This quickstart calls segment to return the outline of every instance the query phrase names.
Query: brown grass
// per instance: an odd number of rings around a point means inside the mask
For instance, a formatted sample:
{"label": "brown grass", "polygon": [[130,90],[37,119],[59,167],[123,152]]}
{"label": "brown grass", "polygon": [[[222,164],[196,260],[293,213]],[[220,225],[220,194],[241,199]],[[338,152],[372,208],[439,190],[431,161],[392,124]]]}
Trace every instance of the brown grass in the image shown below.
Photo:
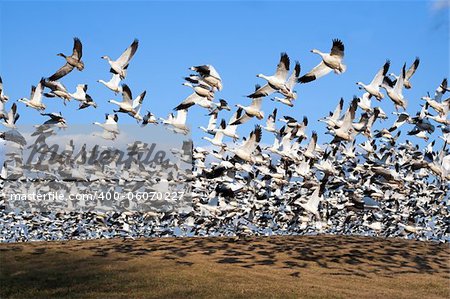
{"label": "brown grass", "polygon": [[280,237],[259,237],[236,241],[229,238],[174,238],[127,240],[109,240],[0,244],[0,298],[7,298],[245,298],[450,298],[450,253],[448,245],[404,240],[338,236],[308,236]]}

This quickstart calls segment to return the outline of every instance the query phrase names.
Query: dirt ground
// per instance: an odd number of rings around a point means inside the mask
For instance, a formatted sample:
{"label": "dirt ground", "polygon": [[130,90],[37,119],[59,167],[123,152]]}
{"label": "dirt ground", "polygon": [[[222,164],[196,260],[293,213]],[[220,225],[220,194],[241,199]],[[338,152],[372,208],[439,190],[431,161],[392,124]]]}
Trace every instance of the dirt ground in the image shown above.
{"label": "dirt ground", "polygon": [[381,239],[377,238],[321,235],[323,236],[296,236],[256,237],[237,240],[230,238],[155,238],[132,240],[107,240],[0,244],[0,298],[234,298],[450,298],[450,245],[397,239]]}

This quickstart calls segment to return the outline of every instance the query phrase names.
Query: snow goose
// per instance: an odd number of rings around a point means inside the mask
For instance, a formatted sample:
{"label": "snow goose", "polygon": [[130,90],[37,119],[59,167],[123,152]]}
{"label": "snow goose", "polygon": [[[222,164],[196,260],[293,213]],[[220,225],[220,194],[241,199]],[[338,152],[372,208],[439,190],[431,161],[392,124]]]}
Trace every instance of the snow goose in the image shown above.
{"label": "snow goose", "polygon": [[7,114],[5,108],[5,103],[2,101],[0,101],[0,119],[5,119],[7,118]]}
{"label": "snow goose", "polygon": [[343,98],[341,98],[339,102],[334,111],[335,112],[330,112],[330,115],[322,119],[319,119],[320,122],[324,122],[326,123],[328,127],[333,127],[338,125],[344,102]]}
{"label": "snow goose", "polygon": [[339,127],[335,128],[330,128],[330,130],[325,134],[330,134],[335,136],[335,138],[332,142],[332,143],[337,142],[342,140],[347,141],[352,141],[355,135],[354,133],[355,131],[353,128],[352,121],[353,121],[355,117],[355,113],[357,106],[357,101],[354,99],[351,104],[349,108],[344,116],[342,123]]}
{"label": "snow goose", "polygon": [[442,82],[438,88],[436,89],[434,99],[433,99],[429,96],[422,97],[421,99],[426,101],[432,108],[438,112],[440,116],[444,116],[448,114],[450,107],[450,98],[446,100],[442,101],[442,97],[448,89],[447,86],[447,80],[445,77]]}
{"label": "snow goose", "polygon": [[258,74],[257,77],[265,79],[268,83],[260,88],[258,88],[255,92],[247,97],[254,98],[258,98],[267,96],[277,91],[283,92],[284,94],[288,94],[291,92],[286,85],[286,80],[288,73],[290,65],[290,59],[286,53],[281,53],[280,61],[277,66],[276,73],[271,76],[267,76],[262,74]]}
{"label": "snow goose", "polygon": [[[403,85],[406,89],[410,89],[412,86],[409,80],[413,76],[419,65],[420,61],[420,60],[417,56],[415,60],[413,63],[406,72],[404,76]],[[399,77],[392,73],[390,74],[388,74],[398,80]]]}
{"label": "snow goose", "polygon": [[30,100],[23,98],[19,99],[18,101],[23,103],[28,107],[30,107],[37,110],[45,110],[46,106],[42,103],[43,87],[44,82],[45,82],[44,78],[42,78],[37,86],[33,86],[31,87],[31,91]]}
{"label": "snow goose", "polygon": [[0,77],[0,102],[5,103],[9,100],[9,97],[8,96],[4,94],[3,83],[1,76]]}
{"label": "snow goose", "polygon": [[261,140],[262,133],[261,128],[262,127],[256,126],[254,130],[251,132],[249,137],[239,148],[235,149],[229,149],[229,151],[233,153],[238,157],[243,160],[247,162],[253,162],[253,153]]}
{"label": "snow goose", "polygon": [[129,63],[135,54],[137,50],[139,42],[136,38],[131,45],[124,51],[118,59],[114,61],[108,56],[103,56],[100,58],[107,60],[111,67],[110,72],[114,74],[118,74],[122,80],[126,77],[126,73]]}
{"label": "snow goose", "polygon": [[132,100],[132,93],[128,85],[124,84],[122,86],[122,101],[118,102],[114,100],[109,100],[108,102],[119,106],[119,110],[115,110],[114,112],[117,112],[126,113],[138,120],[142,120],[142,116],[140,116],[139,111],[143,101],[146,94],[146,91],[142,92],[136,99]]}
{"label": "snow goose", "polygon": [[284,98],[274,97],[272,100],[279,102],[288,106],[293,107],[293,100],[297,99],[297,94],[294,90],[294,88],[297,83],[300,76],[301,66],[300,68],[300,64],[297,60],[294,70],[291,75],[288,79],[286,83],[286,86],[289,91],[288,93],[283,93],[282,89],[280,91],[284,96]]}
{"label": "snow goose", "polygon": [[341,74],[346,71],[346,67],[343,63],[344,53],[344,45],[341,40],[337,39],[333,39],[332,49],[330,53],[323,53],[316,49],[311,50],[311,52],[319,55],[322,57],[322,61],[308,73],[298,79],[299,83],[307,83],[317,79],[327,74],[333,70],[337,74]]}
{"label": "snow goose", "polygon": [[222,141],[224,136],[223,131],[225,129],[226,125],[225,120],[222,119],[220,126],[220,129],[215,131],[214,138],[204,137],[201,138],[208,141],[213,145],[221,147],[225,147],[226,146]]}
{"label": "snow goose", "polygon": [[210,86],[203,84],[194,85],[190,83],[186,82],[181,85],[191,87],[198,96],[207,98],[208,100],[212,101],[214,98],[214,93],[211,89]]}
{"label": "snow goose", "polygon": [[182,109],[177,111],[177,113],[176,118],[172,113],[167,117],[169,118],[165,119],[161,118],[162,123],[173,127],[172,130],[177,133],[188,134],[189,130],[186,124],[188,110],[186,109]]}
{"label": "snow goose", "polygon": [[65,54],[61,53],[57,54],[57,55],[65,58],[66,62],[66,64],[64,65],[51,76],[49,78],[50,81],[55,81],[63,77],[72,71],[75,67],[81,72],[84,68],[84,64],[82,60],[81,61],[82,55],[82,44],[80,40],[76,37],[75,36],[74,41],[73,51],[71,56],[66,56]]}
{"label": "snow goose", "polygon": [[15,124],[19,118],[20,116],[17,112],[17,107],[16,103],[13,103],[13,104],[10,111],[8,113],[4,119],[4,122],[0,123],[3,125],[8,128],[12,129],[16,129],[16,125]]}
{"label": "snow goose", "polygon": [[97,105],[89,94],[87,94],[88,85],[86,84],[78,84],[76,88],[76,92],[72,94],[70,94],[74,99],[80,102],[79,110],[92,106],[96,109]]}
{"label": "snow goose", "polygon": [[274,132],[278,131],[276,129],[275,120],[276,122],[277,109],[275,108],[272,113],[272,114],[269,115],[266,122],[266,126],[261,128],[269,132]]}
{"label": "snow goose", "polygon": [[147,110],[147,114],[143,117],[143,121],[141,126],[143,127],[147,125],[148,124],[158,124],[158,122],[156,116],[152,113],[148,111]]}
{"label": "snow goose", "polygon": [[70,101],[72,97],[71,96],[71,95],[66,88],[61,82],[57,81],[43,80],[43,85],[51,90],[50,92],[42,94],[46,97],[51,98],[58,97],[64,100],[64,105],[66,105],[66,101]]}
{"label": "snow goose", "polygon": [[239,104],[235,106],[239,108],[245,113],[240,113],[240,117],[234,121],[231,125],[237,125],[242,124],[246,122],[252,118],[255,117],[260,120],[264,118],[264,112],[260,110],[261,106],[262,98],[253,98],[250,106],[243,106]]}
{"label": "snow goose", "polygon": [[94,122],[93,124],[99,126],[105,130],[116,135],[120,133],[118,125],[118,115],[116,114],[105,114],[105,123],[103,124],[98,122]]}
{"label": "snow goose", "polygon": [[198,78],[194,77],[196,76],[190,76],[191,79],[200,79],[213,88],[220,91],[223,87],[222,84],[222,80],[219,74],[215,68],[211,65],[202,65],[198,66],[194,66],[189,68],[191,70],[196,72],[202,77]]}
{"label": "snow goose", "polygon": [[239,139],[239,137],[236,133],[236,132],[238,125],[232,125],[236,120],[240,118],[243,112],[243,109],[239,108],[231,117],[224,131],[223,132],[225,136],[232,138],[235,140]]}
{"label": "snow goose", "polygon": [[317,157],[316,147],[317,143],[317,132],[313,131],[312,134],[311,139],[306,149],[303,153],[304,156],[310,159],[316,159]]}
{"label": "snow goose", "polygon": [[[260,97],[256,98],[252,98],[252,103],[248,106],[243,106],[239,104],[234,105],[240,109],[242,109],[240,113],[238,118],[230,124],[232,125],[236,125],[244,123],[251,119],[253,117],[255,117],[260,120],[264,118],[264,112],[260,110],[261,108],[262,101],[263,97]],[[254,90],[257,90],[261,87],[258,85],[256,85]]]}
{"label": "snow goose", "polygon": [[199,127],[201,130],[208,134],[213,135],[216,133],[214,131],[216,128],[217,119],[218,115],[218,111],[210,113],[210,117],[209,119],[207,128],[206,128],[202,126]]}
{"label": "snow goose", "polygon": [[396,110],[400,107],[406,110],[407,102],[402,93],[403,85],[404,87],[405,69],[406,65],[403,65],[402,72],[398,79],[395,83],[392,81],[387,77],[385,77],[383,82],[380,86],[385,89],[389,97],[394,103]]}
{"label": "snow goose", "polygon": [[377,73],[369,85],[365,85],[365,84],[361,82],[357,82],[356,84],[360,86],[360,89],[364,89],[365,91],[369,93],[369,99],[373,96],[378,100],[379,100],[383,99],[384,95],[380,92],[380,86],[383,82],[383,80],[387,73],[389,69],[390,65],[390,61],[388,59],[383,66]]}
{"label": "snow goose", "polygon": [[50,119],[44,122],[43,125],[55,125],[58,127],[62,128],[66,128],[67,127],[67,123],[63,116],[62,117],[61,113],[41,113],[42,116],[46,116],[50,117]]}
{"label": "snow goose", "polygon": [[317,221],[320,221],[321,218],[318,210],[320,202],[323,201],[323,193],[325,190],[325,183],[320,184],[322,185],[316,187],[306,203],[300,203],[300,206],[307,212],[313,214],[316,218]]}
{"label": "snow goose", "polygon": [[198,93],[194,91],[194,92],[181,102],[178,106],[173,109],[176,110],[182,110],[187,109],[194,105],[198,105],[204,108],[210,109],[214,107],[216,107],[212,101],[213,100],[211,100],[204,96],[199,95],[199,93]]}
{"label": "snow goose", "polygon": [[121,79],[119,74],[114,74],[114,72],[111,78],[108,82],[104,82],[106,81],[100,79],[97,82],[101,83],[111,90],[116,94],[120,92],[121,92],[121,84],[120,86]]}

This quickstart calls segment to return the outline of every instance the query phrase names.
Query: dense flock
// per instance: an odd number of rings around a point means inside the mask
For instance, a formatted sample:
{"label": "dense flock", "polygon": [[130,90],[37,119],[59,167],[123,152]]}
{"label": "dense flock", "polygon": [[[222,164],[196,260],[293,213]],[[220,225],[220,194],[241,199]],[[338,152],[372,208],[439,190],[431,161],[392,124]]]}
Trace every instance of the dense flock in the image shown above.
{"label": "dense flock", "polygon": [[[419,68],[420,61],[417,57],[410,66],[404,65],[397,75],[389,72],[390,60],[382,62],[371,78],[361,78],[362,82],[355,82],[362,93],[349,101],[338,100],[333,111],[321,119],[332,138],[321,136],[307,126],[312,122],[306,116],[301,119],[286,115],[279,118],[278,109],[266,113],[261,109],[263,101],[274,101],[279,105],[295,106],[301,85],[311,83],[332,72],[339,76],[347,70],[344,60],[345,47],[341,40],[334,38],[329,54],[316,49],[310,51],[320,57],[318,65],[303,75],[300,62],[291,63],[288,53],[281,53],[274,75],[257,74],[261,82],[248,97],[251,104],[238,103],[229,120],[218,121],[223,110],[233,110],[225,99],[216,99],[216,93],[223,89],[222,78],[212,64],[192,66],[184,84],[192,89],[192,93],[178,104],[165,120],[143,109],[146,90],[133,99],[131,88],[121,81],[126,78],[129,64],[140,46],[137,39],[115,60],[105,55],[112,76],[109,81],[97,81],[116,95],[121,94],[122,101],[96,102],[88,93],[87,84],[78,84],[71,94],[60,80],[75,70],[82,71],[87,67],[82,60],[82,42],[75,37],[72,55],[57,54],[65,59],[64,65],[51,76],[42,78],[31,89],[31,96],[13,101],[7,96],[8,86],[0,80],[0,122],[6,129],[0,137],[20,151],[29,145],[17,129],[21,109],[36,109],[46,120],[36,127],[34,143],[45,146],[45,139],[70,125],[60,113],[46,111],[45,101],[61,100],[61,105],[74,100],[79,102],[77,114],[82,114],[84,109],[94,109],[99,105],[111,105],[112,109],[103,122],[94,123],[101,131],[97,138],[114,141],[121,134],[120,117],[132,117],[142,126],[163,126],[181,136],[189,131],[189,109],[204,109],[209,116],[208,123],[200,127],[209,146],[184,147],[182,151],[172,150],[181,163],[192,163],[192,167],[182,171],[178,163],[119,166],[115,163],[87,165],[79,157],[73,158],[74,144],[67,144],[68,156],[59,156],[57,171],[43,169],[39,180],[27,177],[21,171],[26,168],[19,154],[6,156],[0,176],[2,188],[9,184],[20,190],[23,183],[37,191],[50,181],[66,193],[88,190],[114,190],[119,192],[165,188],[185,188],[184,199],[178,204],[162,204],[137,212],[131,202],[121,202],[121,209],[103,209],[94,205],[91,212],[80,212],[74,205],[63,210],[39,212],[9,208],[4,193],[0,203],[0,240],[6,242],[16,241],[154,236],[235,236],[285,234],[311,234],[318,233],[374,235],[388,237],[396,236],[444,242],[450,238],[449,198],[450,158],[449,150],[450,128],[447,78],[429,85],[436,91],[431,95],[425,92],[417,112],[412,114],[405,112],[409,102],[402,92],[413,87],[414,74]],[[259,121],[248,136],[240,136],[240,128],[251,119]],[[380,101],[391,101],[396,111],[390,115],[375,105]],[[273,144],[261,143],[262,133],[273,137]]]}

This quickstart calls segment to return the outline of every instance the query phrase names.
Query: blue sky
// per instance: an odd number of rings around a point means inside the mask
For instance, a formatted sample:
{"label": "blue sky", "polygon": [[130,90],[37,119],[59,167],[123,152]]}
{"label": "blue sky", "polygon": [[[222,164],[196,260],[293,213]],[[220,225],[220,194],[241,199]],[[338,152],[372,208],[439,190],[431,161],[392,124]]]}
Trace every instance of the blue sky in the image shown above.
{"label": "blue sky", "polygon": [[[267,97],[262,106],[267,116],[275,107],[279,107],[279,116],[289,115],[300,120],[305,115],[310,119],[309,132],[316,130],[319,134],[319,141],[329,141],[329,136],[323,135],[326,126],[316,121],[335,107],[340,97],[344,97],[347,106],[353,96],[363,94],[354,83],[361,81],[368,83],[387,58],[392,62],[390,70],[398,74],[404,62],[410,65],[418,55],[422,63],[412,80],[413,88],[404,92],[409,101],[408,112],[413,113],[420,109],[420,97],[434,90],[444,77],[449,75],[449,27],[448,6],[426,1],[305,1],[187,2],[121,2],[117,1],[81,2],[57,1],[45,2],[1,1],[0,6],[0,74],[3,78],[5,91],[11,98],[8,108],[17,99],[29,96],[31,85],[36,85],[41,77],[49,76],[65,62],[57,53],[71,53],[73,36],[79,37],[83,43],[83,59],[86,66],[83,72],[74,71],[61,80],[72,93],[78,83],[88,83],[88,92],[100,106],[96,109],[76,110],[78,104],[74,101],[65,107],[60,99],[44,99],[48,112],[62,112],[70,124],[83,124],[103,120],[104,113],[116,108],[107,100],[120,98],[96,81],[100,79],[109,80],[110,76],[108,64],[101,56],[106,54],[116,59],[135,37],[140,40],[139,48],[129,67],[126,81],[135,95],[147,89],[144,107],[163,118],[192,91],[181,84],[184,76],[190,73],[188,67],[201,64],[213,64],[222,76],[224,87],[215,97],[225,99],[232,105],[251,102],[243,96],[252,93],[255,83],[264,84],[263,80],[256,77],[258,73],[271,75],[274,71],[281,52],[288,52],[293,66],[295,59],[300,61],[303,74],[319,63],[320,57],[309,52],[313,47],[328,52],[333,38],[340,38],[345,44],[347,72],[340,76],[332,74],[306,85],[297,85],[298,99],[293,108],[273,103]],[[18,103],[22,124],[42,123],[44,119],[38,112]],[[189,110],[188,123],[193,127],[204,125],[209,121],[204,108],[194,107]],[[238,129],[238,133],[245,136],[257,121],[252,121]],[[394,111],[392,102],[386,97],[380,105],[388,113]],[[121,115],[118,123],[134,123],[129,116]],[[198,141],[201,135],[198,130],[193,130],[194,139]],[[218,114],[228,121],[231,111]],[[265,133],[265,140],[270,143],[274,137]],[[386,127],[393,123],[393,118],[384,123]]]}

